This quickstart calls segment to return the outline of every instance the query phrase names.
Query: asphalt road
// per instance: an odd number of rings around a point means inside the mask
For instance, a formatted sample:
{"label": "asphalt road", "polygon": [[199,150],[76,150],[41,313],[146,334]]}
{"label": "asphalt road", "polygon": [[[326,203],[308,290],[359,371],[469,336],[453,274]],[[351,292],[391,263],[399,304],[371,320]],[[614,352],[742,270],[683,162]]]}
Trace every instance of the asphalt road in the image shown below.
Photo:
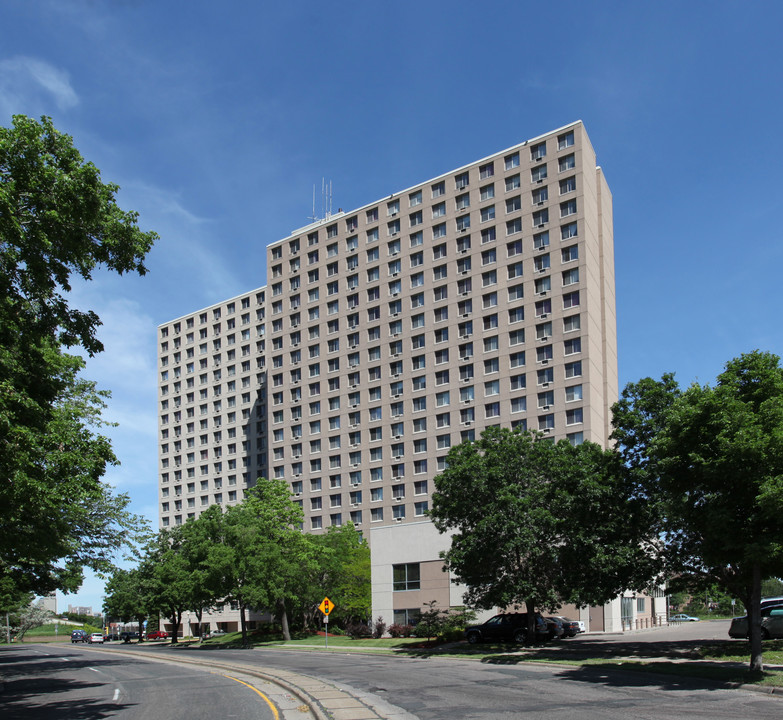
{"label": "asphalt road", "polygon": [[[172,650],[147,648],[157,653],[218,659],[294,671],[351,687],[359,694],[370,693],[425,720],[501,720],[515,718],[558,720],[628,720],[629,715],[637,720],[670,718],[699,718],[714,720],[783,718],[783,700],[755,692],[728,689],[688,679],[600,670],[440,659],[433,657],[417,659],[411,658],[279,650]],[[654,657],[662,650],[682,643],[685,648],[701,639],[726,638],[725,628],[717,623],[699,623],[699,627],[683,626],[623,636],[584,636],[564,642],[563,648],[603,648],[607,654],[627,654]]]}
{"label": "asphalt road", "polygon": [[224,676],[195,668],[111,654],[110,648],[49,645],[22,645],[0,651],[0,673],[4,686],[0,694],[0,719],[7,720],[95,720],[102,718],[117,718],[121,720],[205,720],[237,718],[244,720],[273,720],[273,713],[263,697],[250,688]]}

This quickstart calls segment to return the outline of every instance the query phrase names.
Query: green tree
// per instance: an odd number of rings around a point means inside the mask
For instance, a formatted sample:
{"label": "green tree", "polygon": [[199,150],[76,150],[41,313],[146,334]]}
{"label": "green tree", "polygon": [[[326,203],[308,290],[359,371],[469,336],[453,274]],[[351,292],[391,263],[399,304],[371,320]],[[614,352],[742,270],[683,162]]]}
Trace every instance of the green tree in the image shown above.
{"label": "green tree", "polygon": [[170,620],[172,626],[171,641],[173,645],[177,643],[183,613],[194,605],[195,585],[198,575],[194,575],[184,548],[185,538],[181,525],[171,529],[161,529],[149,544],[139,568],[146,600],[145,607],[156,615],[162,615]]}
{"label": "green tree", "polygon": [[188,608],[196,614],[199,628],[199,640],[203,638],[203,611],[216,606],[225,594],[222,585],[222,577],[218,568],[213,567],[210,561],[210,554],[217,538],[222,536],[223,511],[220,505],[212,505],[197,518],[189,520],[181,527],[182,544],[180,548],[189,574],[190,592]]}
{"label": "green tree", "polygon": [[503,428],[489,428],[476,442],[465,442],[449,450],[447,470],[436,478],[430,516],[440,532],[452,531],[451,548],[443,555],[446,567],[468,588],[465,598],[467,605],[484,609],[524,605],[529,613],[528,637],[534,637],[534,610],[553,611],[563,603],[596,604],[605,602],[627,587],[640,589],[648,585],[654,557],[644,531],[646,522],[644,503],[629,499],[614,455],[589,442],[575,447],[565,441],[554,443],[533,433]]}
{"label": "green tree", "polygon": [[779,576],[783,571],[783,372],[777,355],[755,351],[728,362],[715,387],[694,385],[681,392],[670,374],[658,382],[648,378],[627,387],[614,410],[614,438],[618,440],[618,450],[641,494],[656,507],[663,555],[675,590],[704,591],[716,584],[723,591],[742,600],[750,616],[751,671],[763,670],[760,617],[761,582],[764,577]]}
{"label": "green tree", "polygon": [[306,556],[307,560],[298,577],[298,609],[305,629],[312,628],[320,614],[317,608],[324,597],[328,596],[336,606],[329,617],[329,622],[344,627],[354,622],[367,620],[371,613],[370,555],[369,547],[352,523],[340,526],[332,526],[323,535],[303,535],[304,539],[311,547]]}
{"label": "green tree", "polygon": [[147,589],[140,570],[136,568],[131,570],[121,569],[116,569],[109,579],[105,587],[106,594],[103,605],[103,610],[107,616],[125,623],[137,620],[139,628],[139,635],[138,642],[142,641],[141,633],[144,622],[148,616],[147,603]]}
{"label": "green tree", "polygon": [[44,594],[55,588],[72,591],[79,586],[84,566],[103,572],[118,542],[139,526],[139,520],[126,512],[127,498],[114,496],[100,480],[108,464],[117,462],[106,439],[97,433],[105,395],[78,375],[84,362],[63,353],[63,347],[81,346],[90,356],[103,348],[95,335],[100,322],[94,311],[71,308],[67,302],[73,275],[87,281],[98,266],[120,273],[145,273],[144,258],[157,236],[138,230],[136,214],[122,211],[115,202],[116,185],[102,182],[96,166],[84,161],[69,137],[56,131],[48,117],[38,121],[16,115],[11,128],[0,128],[0,478],[0,578],[8,578],[21,590]]}
{"label": "green tree", "polygon": [[280,620],[285,639],[291,640],[288,625],[287,604],[297,602],[297,579],[309,546],[298,528],[303,518],[301,508],[292,501],[289,488],[283,480],[268,480],[261,478],[256,486],[247,491],[243,503],[228,508],[224,514],[217,542],[210,553],[209,562],[220,582],[225,599],[238,605],[240,615],[243,644],[247,644],[246,611],[251,608],[272,610]]}

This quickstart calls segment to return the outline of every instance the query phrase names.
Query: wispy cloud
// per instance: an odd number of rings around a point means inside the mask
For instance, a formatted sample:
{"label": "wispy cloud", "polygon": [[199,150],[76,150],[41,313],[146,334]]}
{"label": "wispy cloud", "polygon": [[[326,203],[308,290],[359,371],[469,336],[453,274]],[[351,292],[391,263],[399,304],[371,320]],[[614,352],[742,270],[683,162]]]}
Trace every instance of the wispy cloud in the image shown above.
{"label": "wispy cloud", "polygon": [[66,110],[78,104],[80,99],[71,84],[69,74],[64,70],[35,57],[18,55],[0,61],[0,111],[4,115],[19,113],[37,114],[47,107],[53,101],[58,109]]}

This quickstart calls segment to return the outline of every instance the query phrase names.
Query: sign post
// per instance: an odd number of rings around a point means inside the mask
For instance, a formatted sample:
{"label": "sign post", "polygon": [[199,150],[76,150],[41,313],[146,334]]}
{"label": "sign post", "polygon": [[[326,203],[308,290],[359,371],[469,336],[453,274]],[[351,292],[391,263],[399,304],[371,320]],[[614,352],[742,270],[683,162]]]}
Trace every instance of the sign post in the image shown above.
{"label": "sign post", "polygon": [[334,603],[327,597],[325,597],[319,606],[319,610],[323,613],[324,617],[325,633],[325,649],[328,649],[328,625],[329,615],[334,608]]}

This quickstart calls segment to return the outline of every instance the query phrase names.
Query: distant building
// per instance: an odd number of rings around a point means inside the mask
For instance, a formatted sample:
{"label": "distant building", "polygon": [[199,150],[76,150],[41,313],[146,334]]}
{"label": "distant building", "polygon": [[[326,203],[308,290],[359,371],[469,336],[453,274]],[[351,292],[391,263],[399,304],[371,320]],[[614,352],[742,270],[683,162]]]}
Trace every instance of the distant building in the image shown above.
{"label": "distant building", "polygon": [[71,613],[79,615],[83,615],[94,616],[93,610],[91,606],[75,606],[68,604],[68,613]]}
{"label": "distant building", "polygon": [[36,603],[40,606],[54,614],[57,614],[57,602],[56,593],[52,593],[37,599]]}
{"label": "distant building", "polygon": [[[315,534],[351,521],[371,544],[373,615],[404,624],[432,599],[444,607],[462,604],[462,589],[451,583],[437,555],[448,543],[427,518],[434,477],[445,468],[448,449],[494,425],[529,428],[577,444],[587,440],[606,445],[610,431],[610,407],[618,397],[612,209],[611,193],[581,121],[496,153],[356,209],[327,216],[267,246],[268,285],[160,325],[158,329],[159,513],[161,527],[181,524],[213,504],[236,504],[260,476],[286,479],[305,516],[304,529]],[[619,629],[629,601],[581,612],[581,618],[598,629]],[[210,620],[233,630],[238,615],[227,610]]]}

